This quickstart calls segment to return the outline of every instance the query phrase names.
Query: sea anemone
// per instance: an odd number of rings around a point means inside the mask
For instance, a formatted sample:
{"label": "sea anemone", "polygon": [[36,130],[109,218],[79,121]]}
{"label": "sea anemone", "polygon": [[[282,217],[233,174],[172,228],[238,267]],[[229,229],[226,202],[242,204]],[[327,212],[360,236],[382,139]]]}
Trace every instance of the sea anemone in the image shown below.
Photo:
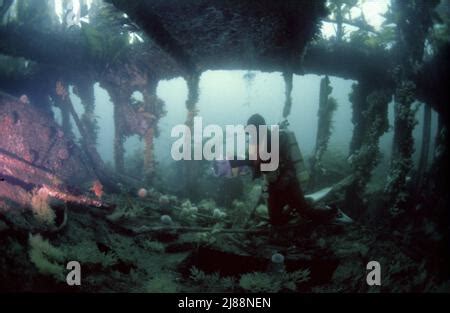
{"label": "sea anemone", "polygon": [[168,215],[162,215],[160,218],[161,223],[165,225],[172,225],[173,223],[173,222],[172,218]]}
{"label": "sea anemone", "polygon": [[159,199],[159,204],[163,206],[168,205],[170,201],[169,197],[166,195],[162,195]]}
{"label": "sea anemone", "polygon": [[213,217],[216,218],[220,219],[225,217],[226,215],[226,213],[221,210],[217,208],[213,210]]}
{"label": "sea anemone", "polygon": [[56,216],[49,203],[49,198],[48,194],[45,190],[41,188],[41,189],[34,191],[31,201],[31,207],[35,217],[37,218],[37,220],[45,224],[52,225],[54,224]]}
{"label": "sea anemone", "polygon": [[24,104],[30,104],[30,103],[29,99],[27,95],[24,94],[20,96],[19,101],[23,103]]}
{"label": "sea anemone", "polygon": [[284,263],[284,260],[285,258],[282,254],[278,253],[274,253],[271,258],[271,261],[274,263],[279,264]]}
{"label": "sea anemone", "polygon": [[272,264],[271,265],[272,271],[278,273],[282,272],[285,270],[284,261],[285,261],[285,257],[281,254],[276,252],[271,257]]}
{"label": "sea anemone", "polygon": [[139,192],[137,193],[139,198],[146,198],[148,194],[148,193],[147,189],[143,188],[141,188],[137,191]]}

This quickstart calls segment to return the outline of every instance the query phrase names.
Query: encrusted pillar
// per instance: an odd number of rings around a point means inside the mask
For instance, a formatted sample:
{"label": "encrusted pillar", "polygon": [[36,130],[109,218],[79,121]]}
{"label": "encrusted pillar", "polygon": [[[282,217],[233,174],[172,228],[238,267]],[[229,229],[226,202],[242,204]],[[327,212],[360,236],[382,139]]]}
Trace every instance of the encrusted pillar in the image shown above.
{"label": "encrusted pillar", "polygon": [[[98,129],[97,121],[95,117],[95,105],[94,86],[92,81],[87,81],[81,80],[75,85],[74,90],[75,94],[79,96],[84,107],[84,112],[81,117],[81,121],[84,127],[89,133],[91,142],[87,144],[94,145],[97,143]],[[82,139],[85,140],[85,138]]]}
{"label": "encrusted pillar", "polygon": [[198,110],[196,107],[197,104],[199,99],[199,80],[200,78],[198,74],[193,74],[187,78],[188,94],[187,100],[186,101],[187,115],[186,124],[191,130],[192,132],[193,126],[193,121],[194,117],[198,114]]}
{"label": "encrusted pillar", "polygon": [[155,167],[154,150],[154,139],[157,134],[157,124],[160,118],[166,113],[164,109],[164,102],[158,98],[156,92],[157,84],[155,83],[146,86],[142,91],[144,100],[144,104],[141,113],[145,118],[146,123],[148,126],[143,135],[145,145],[144,152],[144,178],[145,182],[150,183],[153,181]]}
{"label": "encrusted pillar", "polygon": [[285,84],[285,102],[283,110],[283,118],[285,119],[290,115],[292,104],[292,99],[293,79],[293,73],[291,72],[284,72],[283,75],[284,80]]}
{"label": "encrusted pillar", "polygon": [[431,121],[432,115],[431,106],[425,103],[424,102],[423,126],[421,147],[419,163],[416,178],[416,188],[419,192],[422,186],[425,173],[427,171],[429,155],[431,134]]}
{"label": "encrusted pillar", "polygon": [[390,100],[390,96],[389,92],[382,90],[378,90],[370,93],[362,106],[366,108],[360,112],[364,119],[364,126],[363,131],[359,136],[359,145],[355,147],[349,159],[353,173],[352,183],[346,192],[346,203],[350,211],[356,217],[360,217],[363,213],[362,209],[366,207],[364,199],[364,195],[365,189],[372,176],[372,172],[380,161],[379,139],[389,129],[388,114],[388,104]]}
{"label": "encrusted pillar", "polygon": [[[196,106],[198,102],[199,98],[199,82],[200,76],[196,73],[187,78],[188,92],[188,96],[186,101],[187,115],[186,124],[190,129],[193,135],[193,125],[194,117],[198,114],[198,110]],[[186,195],[196,198],[197,194],[197,182],[199,177],[198,174],[198,161],[191,160],[185,162],[184,170],[185,188]],[[191,138],[186,138],[189,140]]]}
{"label": "encrusted pillar", "polygon": [[367,98],[372,89],[367,82],[362,81],[352,85],[352,91],[349,96],[349,100],[352,105],[352,122],[354,126],[351,140],[349,150],[349,154],[350,156],[357,150],[361,147],[363,135],[365,132],[367,124],[366,119],[363,113],[367,108]]}
{"label": "encrusted pillar", "polygon": [[83,124],[77,114],[75,110],[66,87],[65,87],[61,81],[57,81],[56,86],[56,99],[61,105],[61,106],[65,107],[69,115],[69,118],[72,117],[78,130],[80,134],[83,139],[81,142],[85,152],[86,159],[90,164],[95,174],[101,181],[105,185],[112,186],[112,189],[114,189],[113,179],[106,174],[103,162],[101,158],[96,149],[95,144],[87,144],[93,142],[91,135],[85,128]]}
{"label": "encrusted pillar", "polygon": [[110,86],[105,83],[104,87],[108,92],[110,96],[113,103],[114,109],[113,113],[114,127],[114,158],[115,168],[118,173],[122,174],[125,172],[124,157],[125,152],[124,148],[125,136],[126,136],[125,129],[125,118],[124,114],[127,114],[123,111],[123,107],[127,105],[131,96],[130,91],[126,90],[122,90],[117,86]]}
{"label": "encrusted pillar", "polygon": [[62,127],[65,134],[68,135],[72,133],[72,129],[70,119],[70,112],[68,107],[67,106],[65,101],[68,96],[69,98],[68,87],[60,80],[59,79],[56,83],[55,92],[57,97],[55,99],[58,107],[59,107],[61,111],[62,123]]}
{"label": "encrusted pillar", "polygon": [[114,138],[114,156],[115,168],[117,172],[123,174],[124,172],[124,154],[125,152],[124,147],[125,137],[123,133],[122,122],[121,118],[122,118],[120,111],[120,104],[114,102],[114,125],[115,129]]}
{"label": "encrusted pillar", "polygon": [[396,44],[394,48],[398,65],[393,72],[396,83],[395,98],[395,115],[393,149],[390,171],[385,189],[390,199],[390,212],[393,216],[397,216],[406,211],[412,192],[408,185],[413,166],[412,155],[414,151],[414,140],[412,132],[416,124],[415,115],[418,108],[414,107],[416,87],[413,80],[423,61],[425,42],[429,31],[433,24],[433,18],[434,10],[438,3],[437,1],[408,1],[396,0],[391,2],[397,28],[396,33]]}
{"label": "encrusted pillar", "polygon": [[407,181],[411,179],[409,175],[413,166],[412,155],[414,151],[414,143],[413,132],[414,128],[417,123],[415,116],[417,108],[413,108],[415,87],[414,83],[410,81],[404,81],[399,83],[395,93],[394,101],[395,103],[395,111],[394,134],[390,171],[385,189],[388,194],[391,201],[390,210],[391,214],[395,216],[405,211],[408,197]]}
{"label": "encrusted pillar", "polygon": [[332,89],[328,76],[325,76],[320,83],[319,105],[318,114],[318,122],[314,154],[311,160],[311,176],[310,187],[315,188],[319,177],[322,171],[322,167],[321,162],[323,155],[326,151],[331,134],[331,127],[333,114],[337,107],[337,103],[335,99],[330,96]]}
{"label": "encrusted pillar", "polygon": [[144,152],[144,178],[147,182],[152,180],[152,178],[154,171],[154,166],[153,147],[154,133],[154,129],[155,128],[151,127],[146,132],[144,136],[145,147]]}

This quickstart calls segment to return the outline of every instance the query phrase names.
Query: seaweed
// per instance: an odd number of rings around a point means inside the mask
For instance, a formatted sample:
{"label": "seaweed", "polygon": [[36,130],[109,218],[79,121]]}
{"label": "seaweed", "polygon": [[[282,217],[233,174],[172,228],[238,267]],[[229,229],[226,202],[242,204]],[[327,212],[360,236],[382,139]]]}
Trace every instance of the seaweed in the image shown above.
{"label": "seaweed", "polygon": [[303,270],[297,270],[293,272],[271,273],[255,272],[242,275],[239,281],[239,286],[248,292],[257,293],[262,293],[267,292],[274,293],[279,292],[284,290],[293,291],[297,291],[297,286],[308,281],[309,279],[310,271],[307,269]]}
{"label": "seaweed", "polygon": [[64,273],[65,269],[65,265],[63,263],[65,256],[64,252],[50,244],[47,240],[43,239],[41,235],[37,234],[38,235],[30,235],[29,240],[30,249],[29,251],[29,255],[31,262],[35,265],[39,272],[45,275],[49,275],[53,277],[59,281],[64,281],[65,277]]}

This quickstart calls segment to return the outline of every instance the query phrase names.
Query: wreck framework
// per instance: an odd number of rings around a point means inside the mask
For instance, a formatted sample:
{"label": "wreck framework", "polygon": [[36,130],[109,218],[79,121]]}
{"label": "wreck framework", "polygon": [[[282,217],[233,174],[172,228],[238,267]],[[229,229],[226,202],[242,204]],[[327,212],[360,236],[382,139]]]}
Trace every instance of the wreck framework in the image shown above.
{"label": "wreck framework", "polygon": [[[363,199],[366,186],[379,159],[378,140],[387,130],[387,106],[393,96],[395,105],[394,146],[388,182],[385,191],[389,196],[390,211],[394,217],[408,209],[407,181],[412,169],[414,115],[413,102],[420,100],[440,114],[439,136],[446,136],[448,123],[448,90],[444,87],[449,77],[445,67],[449,50],[448,42],[428,62],[423,59],[425,43],[437,1],[393,1],[393,8],[398,14],[396,18],[396,44],[391,50],[343,41],[341,27],[336,40],[315,40],[319,23],[327,17],[326,1],[218,1],[179,2],[175,1],[136,1],[108,0],[112,16],[119,18],[121,11],[129,16],[122,25],[108,24],[99,13],[108,5],[97,2],[90,9],[91,23],[64,30],[51,15],[51,0],[40,4],[23,1],[18,13],[29,14],[42,4],[46,9],[30,23],[19,23],[13,19],[0,27],[2,61],[27,59],[27,67],[13,76],[5,71],[0,72],[1,89],[18,97],[25,93],[32,103],[26,106],[17,99],[2,97],[4,139],[18,131],[9,122],[17,123],[14,113],[21,109],[18,120],[31,111],[51,123],[50,105],[61,108],[63,120],[62,127],[50,126],[64,134],[62,141],[71,140],[70,118],[74,119],[82,137],[81,147],[72,146],[80,155],[68,159],[110,189],[114,190],[118,181],[137,182],[134,178],[125,177],[124,152],[123,144],[127,136],[137,134],[144,138],[145,146],[143,180],[151,183],[154,171],[153,140],[157,134],[158,121],[164,114],[164,103],[155,95],[158,80],[182,76],[187,81],[186,126],[193,127],[193,118],[198,114],[199,81],[202,71],[218,69],[238,69],[282,72],[286,88],[283,117],[288,118],[292,105],[293,74],[332,75],[357,81],[351,96],[354,130],[349,152],[353,174],[343,189],[347,198],[346,202],[353,213],[365,207]],[[114,106],[114,154],[116,174],[107,173],[95,147],[97,136],[93,86],[97,82],[108,91]],[[330,125],[324,122],[318,132],[313,178],[317,174]],[[15,153],[5,140],[0,147],[7,152],[25,159],[33,169],[44,151],[38,149],[36,158],[30,147]],[[120,31],[125,24],[145,36],[145,41],[131,45],[126,42],[127,37],[107,30],[109,26]],[[195,194],[198,165],[190,162],[184,170],[187,194]],[[78,118],[68,95],[69,84],[74,86],[74,93],[80,97],[85,110],[82,116]],[[11,184],[2,179],[3,196],[11,194]],[[143,94],[143,102],[133,102],[130,97],[136,90]],[[446,145],[440,145],[444,149],[435,163],[439,167],[447,153]],[[30,122],[27,131],[39,134],[48,130],[38,131]],[[67,170],[53,167],[45,168],[54,174]],[[7,11],[13,2],[4,1],[2,13]],[[324,85],[323,104],[327,103]],[[433,89],[427,77],[433,77]],[[422,164],[420,171],[424,174],[426,166]],[[48,185],[59,187],[53,180]],[[424,148],[423,159],[429,152]],[[65,153],[55,153],[64,158]],[[36,175],[35,181],[43,180]],[[413,18],[417,23],[408,23]]]}

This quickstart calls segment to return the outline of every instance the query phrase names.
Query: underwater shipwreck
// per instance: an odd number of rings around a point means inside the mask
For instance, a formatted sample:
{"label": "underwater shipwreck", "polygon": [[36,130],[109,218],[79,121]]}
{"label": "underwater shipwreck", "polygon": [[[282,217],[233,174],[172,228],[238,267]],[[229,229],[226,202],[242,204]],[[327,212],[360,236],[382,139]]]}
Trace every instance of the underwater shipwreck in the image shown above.
{"label": "underwater shipwreck", "polygon": [[[372,1],[342,0],[209,0],[187,1],[165,0],[41,0],[0,0],[0,292],[234,292],[238,293],[261,292],[450,292],[450,227],[448,150],[450,29],[450,0],[387,0],[382,25],[375,27],[366,20],[361,8]],[[264,107],[256,101],[229,114],[235,118],[226,124],[246,123],[248,110],[256,114],[248,125],[264,125],[261,116],[294,133],[302,125],[291,113],[305,114],[304,104],[313,100],[293,96],[299,78],[315,74],[318,100],[314,102],[314,127],[300,133],[311,138],[312,148],[307,154],[301,142],[290,136],[284,144],[295,147],[296,157],[280,148],[280,167],[288,172],[271,181],[267,172],[236,174],[231,164],[224,176],[210,174],[214,160],[163,160],[156,146],[163,131],[171,133],[169,125],[160,121],[173,111],[179,112],[187,129],[193,130],[196,117],[202,117],[202,75],[209,71],[245,71],[241,82],[251,87],[262,73],[278,73],[282,83],[282,97]],[[171,105],[158,94],[159,83],[180,78],[187,90],[181,106]],[[327,219],[317,220],[314,214],[296,214],[296,204],[329,210],[346,217],[348,223],[336,223]],[[351,127],[351,137],[338,154],[331,145],[335,124]],[[103,90],[112,112],[111,125],[102,130],[98,88]],[[336,78],[353,82],[343,101],[334,97]],[[111,135],[112,158],[107,161],[103,155],[101,131]],[[70,284],[68,263],[75,261],[82,269],[79,283]],[[140,147],[135,154],[127,148],[127,139],[138,138]],[[220,116],[226,109],[210,101],[207,109]],[[381,137],[390,132],[389,153],[381,148]],[[336,112],[347,107],[352,116],[338,120]],[[296,166],[283,164],[296,158],[302,165],[300,178]],[[325,37],[322,30],[324,23],[332,26],[333,34]],[[382,280],[368,276],[378,266]],[[165,153],[170,154],[170,143],[165,143]]]}

